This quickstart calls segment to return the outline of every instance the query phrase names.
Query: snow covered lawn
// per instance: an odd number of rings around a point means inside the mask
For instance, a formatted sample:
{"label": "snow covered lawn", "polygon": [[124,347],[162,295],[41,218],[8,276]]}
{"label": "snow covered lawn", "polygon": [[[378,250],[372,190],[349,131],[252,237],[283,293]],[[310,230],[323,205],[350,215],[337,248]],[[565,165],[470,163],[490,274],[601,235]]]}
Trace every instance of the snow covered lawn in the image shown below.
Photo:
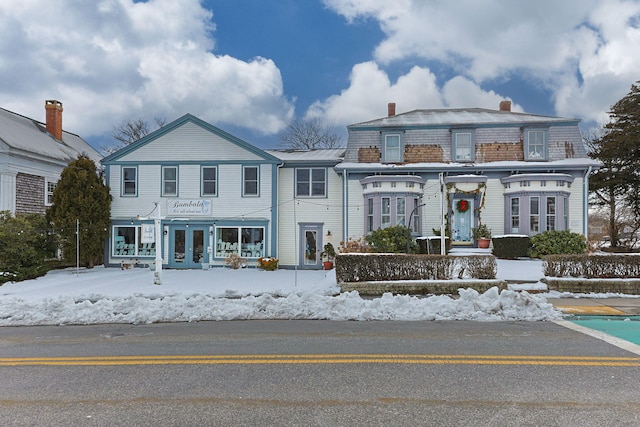
{"label": "snow covered lawn", "polygon": [[[52,271],[44,277],[24,282],[6,284],[0,287],[0,326],[118,323],[143,323],[185,321],[257,319],[397,320],[555,320],[563,317],[543,296],[509,290],[501,292],[494,288],[482,294],[470,289],[461,289],[457,297],[443,296],[420,297],[384,295],[380,298],[361,298],[357,292],[339,293],[334,271],[301,271],[281,270],[270,272],[255,269],[163,270],[162,285],[153,285],[153,272],[143,268],[125,270],[97,267],[90,269]],[[536,280],[541,276],[540,263],[536,261],[499,261],[498,278],[518,280]]]}

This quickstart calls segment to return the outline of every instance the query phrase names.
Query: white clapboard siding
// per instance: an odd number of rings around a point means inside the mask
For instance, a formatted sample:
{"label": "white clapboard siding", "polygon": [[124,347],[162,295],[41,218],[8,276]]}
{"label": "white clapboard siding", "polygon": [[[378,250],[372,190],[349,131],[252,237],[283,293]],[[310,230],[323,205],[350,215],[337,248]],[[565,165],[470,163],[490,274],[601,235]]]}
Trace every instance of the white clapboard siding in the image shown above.
{"label": "white clapboard siding", "polygon": [[355,239],[359,239],[365,235],[365,221],[366,207],[364,204],[363,189],[359,178],[355,179],[350,179],[348,185],[348,234],[349,234],[348,238]]}
{"label": "white clapboard siding", "polygon": [[583,196],[583,191],[584,179],[581,177],[576,177],[570,188],[568,189],[570,193],[569,202],[569,228],[571,232],[583,234],[585,233],[584,226],[584,206],[582,198]]}
{"label": "white clapboard siding", "polygon": [[499,179],[489,179],[486,184],[486,188],[484,205],[480,213],[480,218],[482,223],[487,225],[493,235],[505,234],[504,226],[505,228],[504,191],[504,187]]}
{"label": "white clapboard siding", "polygon": [[[342,238],[342,210],[341,206],[342,196],[341,187],[342,183],[341,179],[332,168],[328,168],[327,198],[304,198],[294,199],[294,168],[280,168],[278,196],[279,203],[278,226],[278,255],[281,265],[295,265],[299,262],[298,258],[299,238],[299,223],[321,223],[323,228],[322,244],[331,242],[337,250]],[[326,235],[331,230],[331,236]]]}
{"label": "white clapboard siding", "polygon": [[219,161],[238,160],[236,161],[259,160],[259,156],[230,141],[191,122],[186,122],[181,126],[166,134],[160,136],[149,143],[120,157],[118,161],[135,162],[141,162],[160,161],[164,162],[205,161],[212,159]]}

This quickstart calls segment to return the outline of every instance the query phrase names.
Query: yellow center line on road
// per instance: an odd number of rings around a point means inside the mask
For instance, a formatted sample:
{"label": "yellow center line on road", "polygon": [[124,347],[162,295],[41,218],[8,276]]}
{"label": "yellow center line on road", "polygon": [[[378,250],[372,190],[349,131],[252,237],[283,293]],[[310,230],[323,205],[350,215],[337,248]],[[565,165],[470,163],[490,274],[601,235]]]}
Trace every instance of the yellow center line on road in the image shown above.
{"label": "yellow center line on road", "polygon": [[187,355],[97,356],[75,357],[28,357],[0,358],[0,366],[105,366],[128,365],[214,365],[251,364],[415,364],[440,365],[535,365],[558,366],[598,366],[621,367],[640,367],[640,357],[555,356],[515,356],[493,355],[430,355],[410,354],[406,355],[378,354],[284,354],[280,355]]}

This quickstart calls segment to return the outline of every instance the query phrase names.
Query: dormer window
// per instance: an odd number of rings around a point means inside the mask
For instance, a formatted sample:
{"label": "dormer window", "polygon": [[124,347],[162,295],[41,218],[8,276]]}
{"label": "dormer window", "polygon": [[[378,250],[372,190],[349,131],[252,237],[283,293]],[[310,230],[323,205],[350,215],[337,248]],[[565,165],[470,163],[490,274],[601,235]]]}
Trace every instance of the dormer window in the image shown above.
{"label": "dormer window", "polygon": [[454,162],[473,162],[475,159],[475,149],[473,136],[473,132],[470,130],[454,130],[452,133],[452,139],[453,143],[452,150],[452,154]]}
{"label": "dormer window", "polygon": [[402,134],[398,133],[384,133],[383,136],[383,140],[382,161],[385,163],[399,163],[403,161],[403,153]]}
{"label": "dormer window", "polygon": [[548,158],[548,131],[545,129],[528,129],[526,133],[524,150],[525,154],[525,160],[532,161],[546,161]]}

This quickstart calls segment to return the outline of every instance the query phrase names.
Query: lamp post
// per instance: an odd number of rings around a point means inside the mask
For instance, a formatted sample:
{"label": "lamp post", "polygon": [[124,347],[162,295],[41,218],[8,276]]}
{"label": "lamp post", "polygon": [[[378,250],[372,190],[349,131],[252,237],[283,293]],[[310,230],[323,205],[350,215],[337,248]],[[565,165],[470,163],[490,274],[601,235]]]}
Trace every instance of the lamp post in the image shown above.
{"label": "lamp post", "polygon": [[411,232],[412,222],[412,218],[415,212],[421,207],[425,206],[426,204],[425,202],[414,207],[410,214],[407,229],[407,248],[406,253],[409,254],[410,252]]}
{"label": "lamp post", "polygon": [[446,195],[445,190],[444,175],[441,171],[439,174],[440,190],[441,194],[440,201],[440,216],[441,222],[440,245],[441,255],[446,255],[446,250],[445,246],[446,242],[446,226],[445,203],[445,199]]}

